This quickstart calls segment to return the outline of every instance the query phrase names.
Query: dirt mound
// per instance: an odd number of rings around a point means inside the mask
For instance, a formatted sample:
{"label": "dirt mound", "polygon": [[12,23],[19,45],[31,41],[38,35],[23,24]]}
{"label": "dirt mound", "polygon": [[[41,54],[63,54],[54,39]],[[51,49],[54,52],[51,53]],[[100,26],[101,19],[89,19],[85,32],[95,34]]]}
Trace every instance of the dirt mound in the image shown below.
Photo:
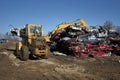
{"label": "dirt mound", "polygon": [[5,52],[0,52],[0,79],[3,80],[119,80],[120,76],[120,72],[119,68],[120,64],[120,58],[119,56],[111,57],[104,57],[86,58],[77,58],[69,56],[55,56],[51,55],[49,59],[31,60],[25,61],[21,61],[18,59],[13,55],[13,51],[7,51]]}
{"label": "dirt mound", "polygon": [[10,59],[9,59],[7,55],[3,54],[0,53],[0,79],[3,80],[9,80],[7,79],[12,80],[14,80],[14,77],[16,74],[17,67],[13,65],[13,64]]}

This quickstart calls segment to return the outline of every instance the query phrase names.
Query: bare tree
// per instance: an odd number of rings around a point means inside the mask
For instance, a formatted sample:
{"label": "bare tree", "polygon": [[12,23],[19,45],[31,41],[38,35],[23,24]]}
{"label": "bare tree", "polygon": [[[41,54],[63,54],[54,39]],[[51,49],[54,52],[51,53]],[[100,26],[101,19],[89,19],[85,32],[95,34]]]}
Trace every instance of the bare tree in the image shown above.
{"label": "bare tree", "polygon": [[109,30],[113,28],[113,23],[111,21],[107,20],[104,24],[103,26],[106,30],[110,31]]}
{"label": "bare tree", "polygon": [[120,26],[116,26],[116,29],[119,34],[120,34]]}

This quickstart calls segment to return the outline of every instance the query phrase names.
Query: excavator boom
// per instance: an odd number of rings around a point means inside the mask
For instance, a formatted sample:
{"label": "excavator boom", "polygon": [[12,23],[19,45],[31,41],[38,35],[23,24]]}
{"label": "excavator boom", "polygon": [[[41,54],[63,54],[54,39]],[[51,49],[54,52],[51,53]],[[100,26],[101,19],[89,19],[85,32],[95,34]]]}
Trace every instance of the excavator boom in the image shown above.
{"label": "excavator boom", "polygon": [[50,33],[48,36],[44,36],[44,37],[48,43],[52,42],[50,39],[53,34],[59,30],[62,29],[66,28],[70,26],[79,27],[86,27],[87,29],[88,26],[86,22],[83,18],[81,18],[79,19],[73,20],[68,22],[64,22],[56,26],[54,30],[51,32]]}

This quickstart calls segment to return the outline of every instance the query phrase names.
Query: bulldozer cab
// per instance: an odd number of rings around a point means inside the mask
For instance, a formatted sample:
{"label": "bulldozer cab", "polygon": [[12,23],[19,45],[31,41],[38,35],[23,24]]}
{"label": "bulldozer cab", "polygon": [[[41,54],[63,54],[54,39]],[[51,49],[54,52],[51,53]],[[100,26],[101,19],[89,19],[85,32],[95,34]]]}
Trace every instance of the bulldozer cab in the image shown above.
{"label": "bulldozer cab", "polygon": [[42,36],[42,25],[30,25],[26,26],[28,27],[28,35],[31,36]]}
{"label": "bulldozer cab", "polygon": [[20,37],[23,37],[21,38],[25,40],[22,40],[26,42],[25,43],[27,42],[31,44],[31,40],[34,39],[35,39],[42,36],[42,25],[40,24],[27,24],[26,23],[25,28],[21,29],[20,33]]}
{"label": "bulldozer cab", "polygon": [[26,33],[28,36],[29,37],[37,37],[42,36],[42,25],[38,24],[26,24]]}

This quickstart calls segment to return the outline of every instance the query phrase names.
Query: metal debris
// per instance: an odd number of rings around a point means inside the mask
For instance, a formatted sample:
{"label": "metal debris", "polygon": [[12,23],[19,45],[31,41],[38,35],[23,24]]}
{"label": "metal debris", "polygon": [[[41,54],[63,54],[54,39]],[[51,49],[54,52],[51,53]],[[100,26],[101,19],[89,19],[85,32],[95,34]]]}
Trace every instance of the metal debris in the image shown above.
{"label": "metal debris", "polygon": [[52,35],[51,40],[56,42],[56,47],[57,51],[61,52],[67,55],[72,55],[76,57],[86,57],[103,56],[111,56],[120,55],[120,38],[119,34],[115,34],[115,31],[114,33],[107,30],[103,27],[101,27],[97,29],[91,30],[93,29],[88,29],[84,27],[79,27],[75,28],[71,26],[68,27],[63,29],[62,29],[56,32]]}

